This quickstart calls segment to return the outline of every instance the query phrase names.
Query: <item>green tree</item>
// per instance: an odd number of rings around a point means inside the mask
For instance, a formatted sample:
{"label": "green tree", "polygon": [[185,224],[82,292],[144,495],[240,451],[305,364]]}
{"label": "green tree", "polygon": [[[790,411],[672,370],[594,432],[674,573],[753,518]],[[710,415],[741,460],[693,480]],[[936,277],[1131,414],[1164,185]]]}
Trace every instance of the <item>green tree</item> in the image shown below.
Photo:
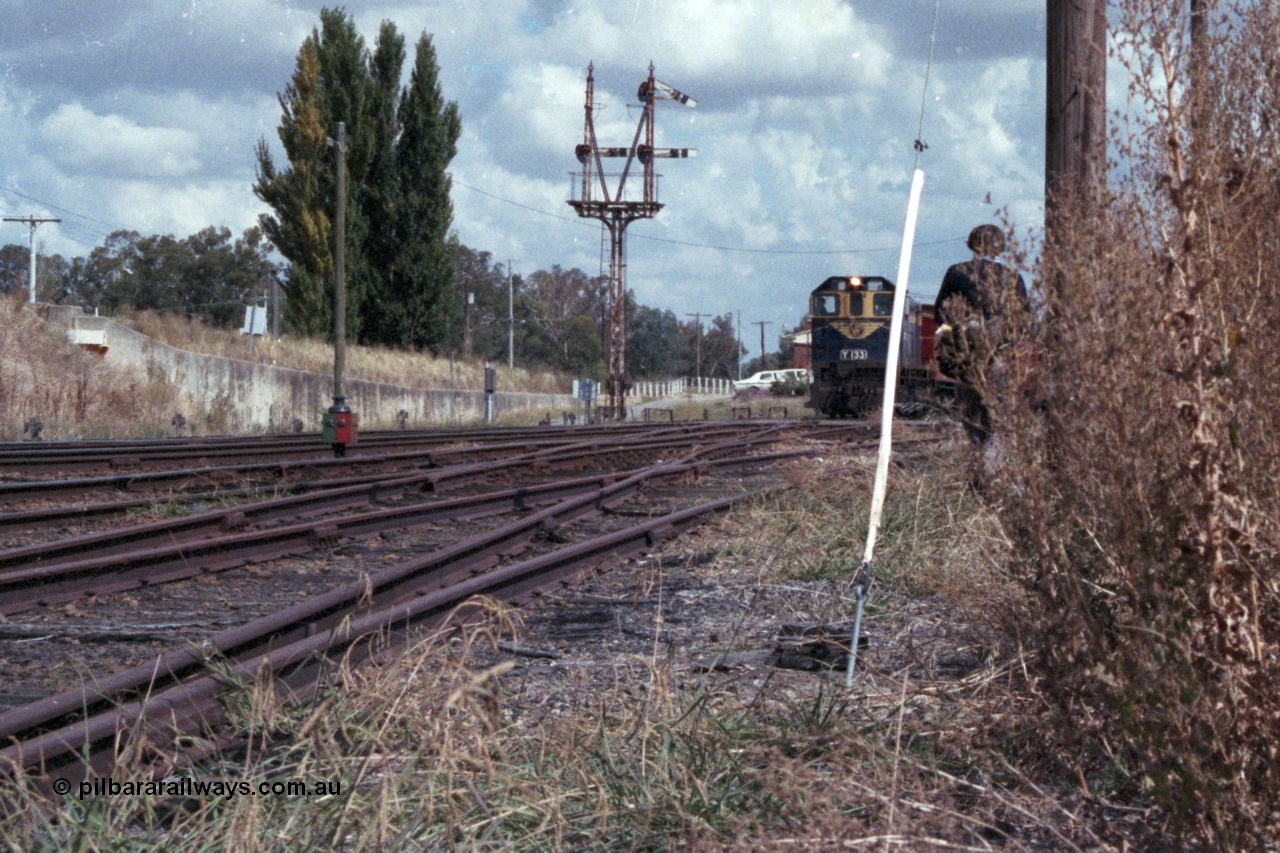
{"label": "green tree", "polygon": [[261,228],[290,264],[283,285],[287,300],[285,322],[289,329],[308,335],[321,335],[332,329],[332,303],[325,285],[333,276],[332,225],[328,195],[331,186],[327,178],[329,159],[326,150],[326,130],[322,120],[319,45],[318,34],[312,33],[301,46],[292,80],[279,97],[283,115],[278,131],[289,165],[283,170],[277,170],[265,140],[260,140],[257,147],[258,178],[253,191],[275,211],[260,217]]}
{"label": "green tree", "polygon": [[346,326],[349,337],[363,341],[441,349],[448,346],[461,303],[453,285],[456,249],[450,242],[452,215],[447,168],[455,153],[461,125],[456,103],[443,101],[431,37],[422,34],[409,86],[402,92],[400,78],[405,56],[405,42],[391,22],[383,22],[372,54],[368,51],[351,18],[343,10],[325,8],[319,25],[301,46],[294,75],[280,99],[283,114],[279,134],[288,164],[278,169],[264,140],[259,142],[256,192],[274,211],[260,218],[264,232],[291,263],[286,283],[289,327],[308,334],[326,334],[332,327],[333,278],[332,229],[336,169],[326,138],[335,136],[338,122],[346,124]]}
{"label": "green tree", "polygon": [[398,238],[393,226],[399,193],[396,169],[396,146],[400,130],[397,111],[400,94],[400,79],[405,57],[405,43],[392,22],[383,21],[369,67],[371,82],[368,105],[372,130],[371,163],[367,179],[359,189],[359,204],[367,221],[373,225],[366,234],[363,249],[372,267],[361,338],[367,342],[392,344],[400,340],[401,319],[392,295],[392,270],[398,255]]}
{"label": "green tree", "polygon": [[704,327],[701,356],[704,376],[719,378],[736,378],[739,353],[742,349],[735,334],[733,316],[731,312],[711,319],[710,327]]}
{"label": "green tree", "polygon": [[0,248],[0,292],[10,293],[15,291],[21,287],[25,288],[26,279],[29,274],[29,247],[16,244],[8,244]]}
{"label": "green tree", "polygon": [[264,232],[291,264],[284,286],[289,300],[285,318],[290,329],[314,335],[331,333],[334,278],[332,222],[336,203],[336,149],[329,142],[336,137],[338,122],[345,123],[347,132],[345,155],[348,182],[346,205],[346,326],[348,338],[360,336],[365,300],[373,270],[363,250],[369,223],[361,203],[375,148],[374,117],[368,106],[373,103],[369,53],[351,18],[342,9],[322,9],[320,25],[303,41],[292,80],[279,99],[283,114],[278,133],[289,165],[278,170],[264,139],[257,145],[258,179],[253,190],[275,212],[259,217]]}
{"label": "green tree", "polygon": [[244,320],[244,304],[261,301],[265,297],[275,268],[268,255],[270,247],[259,228],[248,229],[241,238],[233,241],[230,229],[209,227],[183,241],[190,254],[176,286],[187,302],[188,314],[207,324],[224,327],[239,327]]}
{"label": "green tree", "polygon": [[632,377],[642,379],[655,379],[672,378],[681,374],[683,363],[681,355],[686,347],[681,340],[681,325],[672,311],[655,309],[647,306],[637,306],[628,323],[627,355],[628,369]]}
{"label": "green tree", "polygon": [[111,313],[119,309],[177,311],[211,325],[238,326],[242,320],[244,303],[261,298],[277,270],[269,255],[271,247],[258,228],[251,228],[235,241],[229,229],[209,227],[181,240],[171,235],[142,236],[137,232],[120,230],[112,233],[85,258],[66,260],[56,255],[41,262],[42,285],[58,302],[100,307]]}
{"label": "green tree", "polygon": [[606,294],[607,282],[599,276],[591,277],[578,268],[566,270],[555,264],[550,271],[539,270],[529,276],[522,300],[528,312],[530,322],[546,343],[542,360],[549,366],[576,371],[588,367],[602,352],[599,331],[599,323]]}
{"label": "green tree", "polygon": [[389,269],[387,300],[382,303],[398,307],[396,341],[437,351],[447,347],[462,305],[454,284],[457,266],[457,243],[449,236],[452,223],[451,180],[446,170],[457,152],[456,144],[462,130],[457,102],[445,102],[439,82],[439,70],[430,36],[423,32],[416,46],[415,62],[407,90],[398,108],[400,134],[394,155],[398,191],[392,221],[397,252]]}

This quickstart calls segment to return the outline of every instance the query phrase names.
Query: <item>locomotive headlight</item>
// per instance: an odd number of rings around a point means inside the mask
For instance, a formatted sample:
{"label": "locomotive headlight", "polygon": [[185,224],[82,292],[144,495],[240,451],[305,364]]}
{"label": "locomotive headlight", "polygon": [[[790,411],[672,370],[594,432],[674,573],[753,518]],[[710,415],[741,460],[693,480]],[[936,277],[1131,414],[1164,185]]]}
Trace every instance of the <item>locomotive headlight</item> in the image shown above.
{"label": "locomotive headlight", "polygon": [[861,278],[856,276],[850,278],[850,284],[853,289],[861,289],[863,285],[863,282]]}

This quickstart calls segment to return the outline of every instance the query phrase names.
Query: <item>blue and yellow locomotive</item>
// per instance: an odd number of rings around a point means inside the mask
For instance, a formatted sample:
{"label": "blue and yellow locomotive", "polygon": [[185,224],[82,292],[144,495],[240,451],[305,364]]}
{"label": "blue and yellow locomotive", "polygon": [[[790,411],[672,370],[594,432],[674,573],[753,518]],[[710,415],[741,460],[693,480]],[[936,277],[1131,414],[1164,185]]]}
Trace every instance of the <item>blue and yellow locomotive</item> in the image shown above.
{"label": "blue and yellow locomotive", "polygon": [[[881,402],[884,385],[895,285],[884,277],[831,276],[810,294],[812,380],[807,406],[829,417],[861,416]],[[918,401],[934,383],[929,360],[932,340],[931,314],[908,296],[903,323],[897,397],[902,402]]]}

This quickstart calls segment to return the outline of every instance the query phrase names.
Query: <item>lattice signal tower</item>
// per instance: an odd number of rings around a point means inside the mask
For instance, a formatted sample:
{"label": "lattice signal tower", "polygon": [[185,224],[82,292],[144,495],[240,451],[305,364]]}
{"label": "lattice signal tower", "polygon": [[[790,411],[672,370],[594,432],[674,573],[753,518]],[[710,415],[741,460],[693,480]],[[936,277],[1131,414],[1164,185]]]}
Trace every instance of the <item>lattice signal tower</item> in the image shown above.
{"label": "lattice signal tower", "polygon": [[[593,63],[588,66],[583,144],[576,146],[575,153],[583,168],[582,173],[574,173],[574,184],[579,190],[578,197],[567,201],[581,217],[600,219],[609,232],[611,240],[609,279],[608,374],[606,379],[607,407],[605,416],[618,419],[625,418],[626,360],[625,275],[626,271],[625,230],[635,220],[653,218],[663,206],[657,199],[657,176],[653,162],[660,158],[685,158],[696,156],[696,148],[654,148],[654,111],[657,100],[673,100],[692,108],[697,104],[693,99],[654,78],[654,66],[650,64],[648,77],[639,87],[638,96],[643,108],[631,147],[599,147],[594,127]],[[642,166],[642,198],[629,200],[626,196],[626,183],[636,159]],[[626,158],[621,173],[605,174],[603,158]],[[609,177],[618,177],[616,190],[610,192]]]}

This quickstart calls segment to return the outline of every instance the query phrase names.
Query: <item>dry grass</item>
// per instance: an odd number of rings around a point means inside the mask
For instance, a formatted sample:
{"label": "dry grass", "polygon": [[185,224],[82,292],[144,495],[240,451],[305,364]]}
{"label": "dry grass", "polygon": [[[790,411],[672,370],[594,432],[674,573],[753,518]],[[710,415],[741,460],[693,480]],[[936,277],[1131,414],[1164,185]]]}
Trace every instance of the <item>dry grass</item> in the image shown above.
{"label": "dry grass", "polygon": [[[276,339],[264,337],[255,341],[253,354],[249,352],[247,338],[233,330],[208,327],[179,315],[146,312],[127,319],[128,325],[140,332],[175,347],[201,353],[323,374],[333,372],[333,347],[329,342],[286,336]],[[348,345],[346,356],[347,376],[352,379],[383,382],[417,388],[446,388],[450,386],[451,364],[448,355],[434,356],[430,353],[377,347]],[[543,371],[532,372],[520,367],[508,372],[505,363],[493,363],[501,387],[533,393],[568,393],[572,381],[566,377]],[[459,387],[483,387],[483,362],[459,358],[452,363],[453,378]]]}
{"label": "dry grass", "polygon": [[1278,371],[1272,339],[1280,320],[1280,210],[1274,191],[1280,156],[1275,134],[1259,130],[1280,110],[1280,76],[1274,58],[1280,15],[1274,5],[1243,5],[1213,25],[1202,80],[1193,83],[1184,15],[1169,4],[1120,3],[1116,56],[1133,70],[1129,121],[1117,127],[1115,147],[1125,166],[1102,199],[1063,199],[1065,214],[1035,278],[1043,283],[1046,319],[1026,337],[1040,355],[1036,386],[1009,381],[1016,365],[997,363],[986,386],[1007,439],[1008,462],[991,483],[1015,552],[1011,565],[1033,597],[1023,630],[1052,707],[1053,751],[1083,790],[1154,807],[1137,843],[1154,849],[1261,850],[1280,842],[1280,531]]}
{"label": "dry grass", "polygon": [[63,331],[45,326],[20,298],[0,298],[0,435],[0,441],[21,439],[33,417],[41,420],[41,438],[99,438],[129,436],[163,436],[177,400],[177,390],[165,383],[115,370],[69,343]]}
{"label": "dry grass", "polygon": [[[204,433],[215,434],[227,431],[228,413],[212,400],[206,412],[193,412],[180,399],[176,388],[158,380],[107,365],[70,344],[62,330],[44,325],[21,299],[12,297],[0,298],[0,312],[6,320],[0,327],[0,440],[17,440],[30,435],[26,426],[33,417],[41,422],[40,438],[46,440],[159,437],[173,434],[173,412],[186,408],[187,421],[200,424]],[[327,374],[333,371],[333,349],[326,343],[302,339],[259,340],[249,354],[247,340],[236,331],[211,328],[176,315],[145,313],[125,322],[140,332],[175,347],[196,352]],[[347,377],[420,388],[483,387],[483,363],[458,359],[451,365],[448,356],[353,346],[347,351]],[[495,365],[499,387],[529,392],[567,393],[572,383],[565,377],[518,368],[510,373],[504,365]],[[505,414],[504,423],[535,422],[540,414],[530,412]]]}
{"label": "dry grass", "polygon": [[[228,702],[264,750],[200,770],[200,777],[258,784],[262,779],[338,782],[340,791],[317,797],[71,797],[53,822],[17,789],[0,791],[7,801],[31,805],[0,826],[0,843],[10,850],[144,850],[181,838],[182,849],[511,850],[807,850],[830,849],[977,850],[1108,849],[1092,828],[1103,805],[1060,793],[1037,778],[1039,704],[1016,656],[998,652],[1010,643],[992,624],[990,606],[1020,596],[998,571],[1001,546],[991,512],[964,491],[962,472],[943,455],[896,482],[882,551],[892,569],[878,575],[870,613],[877,644],[852,691],[843,689],[841,674],[777,674],[760,683],[712,673],[691,677],[684,658],[661,651],[620,660],[611,686],[600,687],[588,666],[568,682],[526,694],[496,650],[499,638],[519,635],[522,628],[496,607],[490,626],[423,643],[382,665],[334,675],[334,688],[302,707],[285,704],[266,684],[245,685]],[[828,461],[849,476],[828,481],[819,465],[796,466],[791,496],[756,502],[697,543],[725,556],[699,571],[733,573],[760,589],[801,588],[808,619],[846,619],[851,599],[838,593],[844,574],[814,565],[805,554],[843,554],[855,538],[867,498],[868,462],[841,458]],[[919,638],[941,615],[955,626],[943,645],[982,649],[964,674],[939,669],[939,650]]]}

